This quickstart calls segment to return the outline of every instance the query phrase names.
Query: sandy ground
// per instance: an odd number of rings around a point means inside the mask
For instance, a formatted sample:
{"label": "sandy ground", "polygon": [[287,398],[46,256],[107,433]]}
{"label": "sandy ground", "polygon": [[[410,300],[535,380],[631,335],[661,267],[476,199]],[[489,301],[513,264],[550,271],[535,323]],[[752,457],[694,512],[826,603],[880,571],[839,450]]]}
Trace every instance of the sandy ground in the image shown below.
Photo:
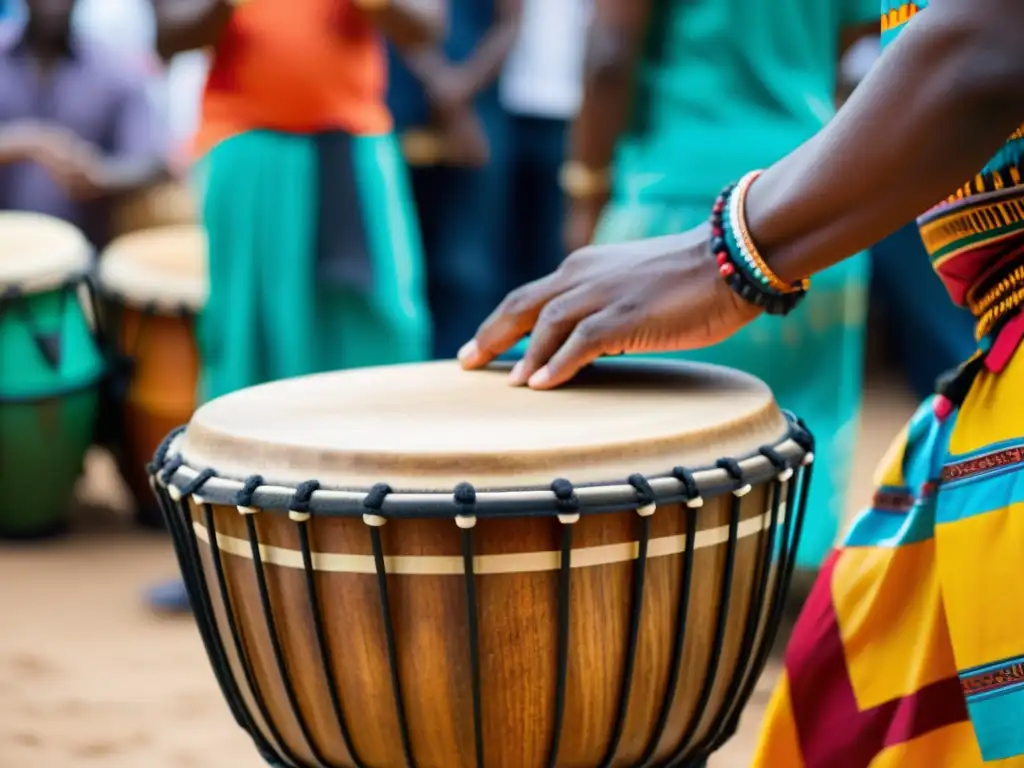
{"label": "sandy ground", "polygon": [[[177,573],[167,538],[133,530],[126,517],[126,499],[105,453],[90,454],[80,495],[84,503],[71,536],[58,541],[29,546],[0,546],[0,695],[0,768],[260,768],[261,764],[247,736],[234,725],[218,689],[191,619],[166,619],[151,615],[141,601],[142,587]],[[851,509],[866,502],[873,465],[914,406],[899,385],[883,380],[869,383]],[[769,668],[744,717],[741,733],[711,761],[714,768],[741,768],[748,765],[759,721],[779,666]]]}

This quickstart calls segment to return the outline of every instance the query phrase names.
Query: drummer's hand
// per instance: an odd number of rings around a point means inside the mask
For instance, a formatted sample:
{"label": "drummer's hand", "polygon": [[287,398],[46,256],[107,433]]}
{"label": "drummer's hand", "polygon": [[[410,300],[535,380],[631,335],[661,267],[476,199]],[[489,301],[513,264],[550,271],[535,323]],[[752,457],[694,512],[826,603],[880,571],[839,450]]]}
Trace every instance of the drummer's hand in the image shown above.
{"label": "drummer's hand", "polygon": [[738,297],[723,280],[709,248],[709,226],[703,225],[683,234],[613,245],[588,247],[571,254],[555,273],[517,289],[508,295],[459,353],[460,363],[467,369],[480,368],[530,334],[527,352],[512,372],[512,385],[528,384],[533,389],[549,389],[562,384],[599,356],[623,353],[647,353],[702,348],[722,341],[756,317],[761,311]]}
{"label": "drummer's hand", "polygon": [[490,148],[482,122],[471,106],[467,105],[460,109],[453,108],[440,115],[438,125],[439,136],[442,146],[442,154],[445,164],[453,166],[473,168],[484,167],[490,160]]}

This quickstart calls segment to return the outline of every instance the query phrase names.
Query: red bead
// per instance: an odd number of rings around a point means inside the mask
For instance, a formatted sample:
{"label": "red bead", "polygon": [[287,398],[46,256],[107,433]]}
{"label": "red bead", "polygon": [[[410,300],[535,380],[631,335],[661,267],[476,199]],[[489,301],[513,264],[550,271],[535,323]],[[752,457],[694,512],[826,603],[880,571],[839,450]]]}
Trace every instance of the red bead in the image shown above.
{"label": "red bead", "polygon": [[728,263],[728,254],[725,252],[721,252],[716,255],[716,261],[719,266],[721,266]]}
{"label": "red bead", "polygon": [[715,203],[713,207],[713,211],[715,214],[719,214],[723,212],[725,206],[725,202],[723,199],[719,198]]}
{"label": "red bead", "polygon": [[724,277],[728,277],[732,275],[735,271],[733,264],[727,262],[720,265],[719,270],[720,274]]}
{"label": "red bead", "polygon": [[933,402],[933,413],[940,422],[945,420],[951,414],[954,409],[952,401],[944,395],[937,395]]}
{"label": "red bead", "polygon": [[712,227],[712,235],[718,237],[723,237],[724,232],[721,226],[716,225]]}

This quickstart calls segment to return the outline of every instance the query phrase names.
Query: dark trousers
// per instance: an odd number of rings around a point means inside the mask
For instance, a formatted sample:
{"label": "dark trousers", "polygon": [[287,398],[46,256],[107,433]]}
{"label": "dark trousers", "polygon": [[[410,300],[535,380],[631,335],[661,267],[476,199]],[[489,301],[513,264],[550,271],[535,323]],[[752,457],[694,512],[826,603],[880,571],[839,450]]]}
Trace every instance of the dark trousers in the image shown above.
{"label": "dark trousers", "polygon": [[510,212],[506,242],[508,253],[506,278],[509,289],[543,276],[555,270],[565,256],[562,233],[565,214],[565,201],[558,182],[559,169],[565,159],[568,123],[562,120],[513,115],[509,119],[509,138],[508,145],[510,196]]}
{"label": "dark trousers", "polygon": [[411,178],[420,224],[427,270],[428,295],[434,324],[434,358],[452,358],[504,296],[504,237],[508,205],[508,191],[506,155],[506,118],[496,106],[480,110],[491,149],[491,161],[485,168],[469,169],[439,166],[412,169]]}

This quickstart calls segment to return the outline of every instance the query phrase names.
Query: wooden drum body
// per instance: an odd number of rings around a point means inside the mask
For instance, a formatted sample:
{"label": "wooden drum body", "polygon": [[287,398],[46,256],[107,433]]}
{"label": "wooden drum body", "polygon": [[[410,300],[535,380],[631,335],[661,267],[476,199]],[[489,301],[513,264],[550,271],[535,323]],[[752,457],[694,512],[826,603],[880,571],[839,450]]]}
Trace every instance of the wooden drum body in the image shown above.
{"label": "wooden drum body", "polygon": [[195,340],[195,317],[205,303],[207,287],[205,237],[200,227],[185,225],[145,230],[118,238],[102,255],[99,276],[114,362],[105,411],[107,440],[116,454],[120,470],[135,500],[137,521],[149,527],[163,526],[162,514],[153,499],[144,468],[168,431],[187,421],[195,410],[200,363]]}
{"label": "wooden drum body", "polygon": [[0,212],[0,536],[11,538],[44,536],[62,531],[86,452],[93,441],[104,361],[93,323],[96,311],[87,277],[92,258],[91,245],[75,227],[55,218],[31,213]]}
{"label": "wooden drum body", "polygon": [[464,373],[451,362],[369,369],[295,379],[244,390],[208,403],[160,449],[152,467],[153,486],[166,512],[205,646],[232,711],[270,764],[301,767],[517,768],[699,765],[733,733],[775,637],[792,569],[811,457],[811,438],[793,418],[779,411],[765,385],[741,373],[678,363],[606,361],[595,365],[566,388],[544,394],[506,386],[507,370]]}

